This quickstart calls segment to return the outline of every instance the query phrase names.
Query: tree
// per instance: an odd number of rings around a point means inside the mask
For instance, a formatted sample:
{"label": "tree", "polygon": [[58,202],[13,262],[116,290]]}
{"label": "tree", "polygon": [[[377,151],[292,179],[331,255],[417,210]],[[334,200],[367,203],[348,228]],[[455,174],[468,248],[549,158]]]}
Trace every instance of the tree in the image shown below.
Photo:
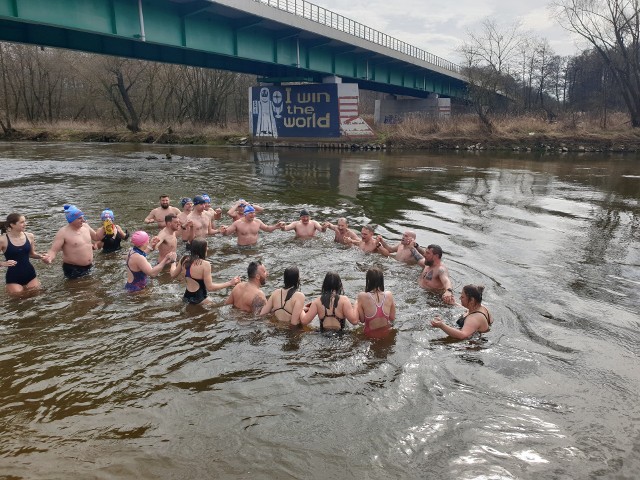
{"label": "tree", "polygon": [[576,33],[590,43],[602,58],[621,94],[629,112],[632,127],[640,127],[640,49],[640,0],[558,0],[555,4],[562,25],[568,30]]}

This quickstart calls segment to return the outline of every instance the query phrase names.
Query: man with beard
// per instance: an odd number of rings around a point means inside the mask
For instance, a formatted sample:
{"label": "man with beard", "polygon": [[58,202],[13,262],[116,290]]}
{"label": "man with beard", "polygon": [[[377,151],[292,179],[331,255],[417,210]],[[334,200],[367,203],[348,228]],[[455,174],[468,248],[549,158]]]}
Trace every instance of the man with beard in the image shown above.
{"label": "man with beard", "polygon": [[350,245],[352,243],[347,240],[352,240],[357,243],[359,243],[361,239],[354,231],[348,228],[348,224],[346,218],[343,217],[338,219],[337,225],[333,225],[332,223],[328,222],[324,222],[322,227],[327,228],[335,232],[334,242],[344,244]]}
{"label": "man with beard", "polygon": [[160,195],[160,206],[152,210],[144,220],[145,223],[156,223],[159,228],[164,228],[166,225],[164,219],[166,215],[171,214],[178,215],[181,213],[179,209],[170,205],[170,199],[168,195],[162,194],[164,195]]}
{"label": "man with beard", "polygon": [[[455,304],[455,300],[451,282],[449,278],[448,270],[441,260],[443,252],[440,246],[433,244],[427,247],[424,258],[418,259],[418,265],[425,267],[418,280],[419,286],[424,289],[440,295],[445,303],[451,305]],[[415,247],[411,247],[412,254],[417,258],[421,256]]]}
{"label": "man with beard", "polygon": [[[407,229],[403,234],[400,243],[395,246],[391,246],[386,243],[384,239],[381,240],[382,245],[391,253],[395,253],[395,259],[399,261],[410,265],[414,265],[423,258],[424,253],[416,242],[416,232]],[[412,248],[415,248],[417,255],[413,255]]]}
{"label": "man with beard", "polygon": [[316,231],[324,232],[327,229],[314,220],[310,220],[310,215],[307,209],[303,209],[300,213],[300,220],[291,223],[281,228],[284,231],[295,230],[296,238],[306,239],[311,238],[315,235]]}
{"label": "man with beard", "polygon": [[248,281],[238,283],[233,289],[231,293],[225,302],[225,305],[230,305],[243,311],[257,315],[260,311],[267,301],[266,296],[260,288],[266,284],[268,273],[263,264],[259,261],[251,261],[247,269],[248,277]]}
{"label": "man with beard", "polygon": [[170,214],[165,216],[165,222],[166,226],[161,230],[157,236],[153,238],[150,245],[153,250],[157,249],[159,254],[157,263],[161,263],[166,256],[171,253],[177,253],[177,236],[179,231],[181,231],[181,225],[179,220],[176,215]]}

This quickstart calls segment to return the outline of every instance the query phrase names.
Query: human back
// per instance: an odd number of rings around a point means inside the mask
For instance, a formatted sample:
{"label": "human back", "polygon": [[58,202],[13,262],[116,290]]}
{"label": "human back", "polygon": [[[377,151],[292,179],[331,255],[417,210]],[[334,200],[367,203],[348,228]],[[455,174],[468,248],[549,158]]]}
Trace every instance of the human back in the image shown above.
{"label": "human back", "polygon": [[284,287],[277,289],[272,293],[267,302],[260,312],[260,315],[265,315],[271,312],[278,321],[289,323],[292,325],[296,325],[300,324],[300,318],[304,308],[305,296],[303,293],[298,291],[299,287],[299,271],[297,267],[288,267],[284,273]]}
{"label": "human back", "polygon": [[357,298],[357,307],[359,320],[365,324],[365,334],[371,333],[372,331],[389,327],[391,323],[395,320],[395,302],[392,292],[384,290],[384,283],[383,272],[378,268],[372,268],[367,271],[366,278],[365,292],[361,292]]}

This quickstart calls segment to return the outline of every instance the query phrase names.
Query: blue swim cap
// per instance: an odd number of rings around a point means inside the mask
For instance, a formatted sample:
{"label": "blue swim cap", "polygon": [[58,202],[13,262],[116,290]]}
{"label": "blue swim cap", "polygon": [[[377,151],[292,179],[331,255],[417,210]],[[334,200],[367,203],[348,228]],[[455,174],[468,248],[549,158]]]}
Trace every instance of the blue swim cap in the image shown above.
{"label": "blue swim cap", "polygon": [[105,221],[108,219],[110,219],[112,221],[116,220],[115,219],[113,211],[108,209],[105,209],[101,214],[100,219],[101,217],[101,221]]}
{"label": "blue swim cap", "polygon": [[255,209],[253,206],[249,205],[247,205],[244,209],[244,214],[245,216],[250,213],[255,213]]}
{"label": "blue swim cap", "polygon": [[206,203],[203,197],[199,195],[196,195],[193,199],[194,206],[195,205],[197,205]]}
{"label": "blue swim cap", "polygon": [[205,194],[203,194],[201,195],[204,200],[205,203],[211,203],[211,199],[210,199],[209,195]]}
{"label": "blue swim cap", "polygon": [[64,205],[65,214],[66,220],[67,218],[68,223],[71,223],[79,218],[83,217],[84,213],[74,205]]}
{"label": "blue swim cap", "polygon": [[192,199],[188,197],[185,197],[181,199],[181,204],[183,208],[187,203],[193,203],[193,201]]}

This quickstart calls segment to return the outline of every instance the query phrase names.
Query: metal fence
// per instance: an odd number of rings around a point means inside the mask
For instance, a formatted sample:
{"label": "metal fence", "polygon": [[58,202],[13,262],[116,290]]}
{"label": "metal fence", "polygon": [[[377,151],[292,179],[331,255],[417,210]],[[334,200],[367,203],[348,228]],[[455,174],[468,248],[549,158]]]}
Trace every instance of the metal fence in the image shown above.
{"label": "metal fence", "polygon": [[367,26],[319,6],[304,0],[253,0],[255,1],[327,26],[399,52],[454,72],[461,73],[461,67],[451,62]]}

